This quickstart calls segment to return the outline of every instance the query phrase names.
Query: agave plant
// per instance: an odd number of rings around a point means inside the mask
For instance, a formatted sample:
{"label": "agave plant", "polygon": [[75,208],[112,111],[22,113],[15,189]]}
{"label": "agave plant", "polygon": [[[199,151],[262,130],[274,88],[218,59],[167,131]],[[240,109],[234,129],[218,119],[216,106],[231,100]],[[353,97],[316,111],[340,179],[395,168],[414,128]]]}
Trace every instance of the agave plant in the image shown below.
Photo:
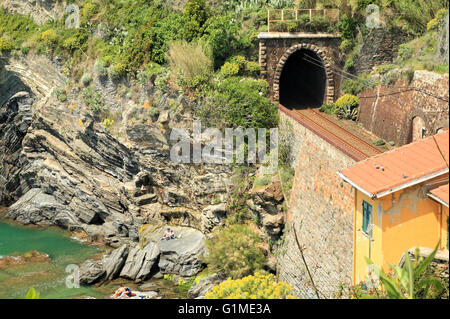
{"label": "agave plant", "polygon": [[355,121],[357,118],[358,113],[358,109],[348,104],[346,104],[336,110],[336,115],[341,119],[347,119]]}
{"label": "agave plant", "polygon": [[[402,266],[389,265],[394,272],[391,274],[387,274],[378,268],[379,274],[379,279],[382,285],[387,298],[392,299],[403,299],[426,298],[430,297],[431,290],[432,286],[438,295],[443,291],[444,286],[436,276],[424,276],[425,272],[433,260],[439,247],[439,242],[438,244],[431,254],[425,258],[419,258],[419,252],[416,250],[415,262],[412,261],[408,253],[405,254],[405,260]],[[372,265],[377,268],[370,259],[366,258],[369,265]],[[374,298],[375,296],[369,295],[365,295],[366,298]],[[420,291],[420,296],[416,296],[417,291]]]}

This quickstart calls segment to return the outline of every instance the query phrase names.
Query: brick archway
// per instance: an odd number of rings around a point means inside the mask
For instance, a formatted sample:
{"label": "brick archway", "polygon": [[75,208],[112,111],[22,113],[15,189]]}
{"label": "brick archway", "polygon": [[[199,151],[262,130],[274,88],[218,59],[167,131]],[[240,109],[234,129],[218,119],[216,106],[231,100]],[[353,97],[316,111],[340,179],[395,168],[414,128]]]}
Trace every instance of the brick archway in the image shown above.
{"label": "brick archway", "polygon": [[294,45],[287,49],[283,55],[280,59],[276,67],[274,79],[273,84],[273,100],[279,103],[280,99],[280,80],[283,69],[290,56],[297,51],[302,50],[308,50],[313,52],[320,58],[325,69],[326,79],[326,86],[325,90],[324,103],[334,103],[334,85],[333,74],[331,68],[331,61],[323,51],[317,46],[313,44],[307,44],[303,43]]}

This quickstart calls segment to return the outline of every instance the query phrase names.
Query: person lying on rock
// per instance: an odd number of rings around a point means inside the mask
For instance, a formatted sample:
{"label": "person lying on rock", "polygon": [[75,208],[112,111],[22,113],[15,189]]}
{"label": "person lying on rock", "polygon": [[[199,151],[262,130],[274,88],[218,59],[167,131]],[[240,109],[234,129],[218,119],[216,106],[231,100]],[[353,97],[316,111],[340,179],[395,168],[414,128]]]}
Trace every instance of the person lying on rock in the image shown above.
{"label": "person lying on rock", "polygon": [[130,291],[132,290],[128,287],[126,287],[120,286],[119,289],[117,289],[114,295],[115,298],[128,298],[136,295]]}

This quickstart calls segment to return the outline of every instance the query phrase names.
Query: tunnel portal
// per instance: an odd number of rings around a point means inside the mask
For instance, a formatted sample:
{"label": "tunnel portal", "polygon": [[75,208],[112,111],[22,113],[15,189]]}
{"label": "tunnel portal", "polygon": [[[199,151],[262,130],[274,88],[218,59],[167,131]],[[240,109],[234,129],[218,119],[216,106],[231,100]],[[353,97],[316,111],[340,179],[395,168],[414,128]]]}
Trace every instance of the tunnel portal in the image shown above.
{"label": "tunnel portal", "polygon": [[287,60],[281,73],[279,88],[280,91],[279,100],[282,105],[290,109],[300,109],[320,107],[324,103],[327,79],[325,68],[321,59],[315,52],[307,49],[301,49],[292,53]]}

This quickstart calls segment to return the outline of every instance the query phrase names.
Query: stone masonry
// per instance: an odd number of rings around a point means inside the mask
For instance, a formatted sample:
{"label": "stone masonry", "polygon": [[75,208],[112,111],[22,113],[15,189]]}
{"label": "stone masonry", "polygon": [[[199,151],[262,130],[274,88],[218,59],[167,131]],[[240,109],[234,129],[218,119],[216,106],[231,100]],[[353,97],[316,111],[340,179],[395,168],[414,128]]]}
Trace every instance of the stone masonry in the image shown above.
{"label": "stone masonry", "polygon": [[259,56],[259,60],[261,68],[261,77],[269,82],[269,95],[275,101],[279,101],[279,81],[283,67],[290,55],[297,50],[302,49],[311,50],[319,56],[325,68],[327,76],[327,85],[325,103],[331,103],[336,99],[339,93],[340,83],[340,77],[333,73],[333,68],[337,67],[341,67],[341,58],[339,49],[340,41],[340,35],[320,33],[298,33],[277,32],[261,33],[258,35],[260,41]]}
{"label": "stone masonry", "polygon": [[359,117],[358,121],[368,130],[388,141],[394,141],[398,146],[410,143],[412,141],[413,125],[414,119],[420,119],[421,127],[418,129],[423,129],[424,137],[433,135],[440,129],[444,128],[448,130],[449,116],[449,75],[436,73],[427,71],[415,71],[412,81],[408,84],[404,80],[400,79],[392,86],[378,86],[373,89],[363,91],[360,95]]}
{"label": "stone masonry", "polygon": [[342,183],[336,172],[353,165],[355,161],[280,111],[280,121],[290,121],[295,135],[292,139],[292,148],[298,155],[293,162],[296,166],[296,172],[290,197],[284,245],[278,260],[280,279],[287,282],[293,286],[293,293],[300,298],[316,298],[294,237],[293,227],[295,227],[300,244],[305,247],[305,257],[314,280],[321,293],[328,297],[333,297],[337,290],[340,282],[351,283],[353,247],[353,216],[354,192],[348,184]]}

